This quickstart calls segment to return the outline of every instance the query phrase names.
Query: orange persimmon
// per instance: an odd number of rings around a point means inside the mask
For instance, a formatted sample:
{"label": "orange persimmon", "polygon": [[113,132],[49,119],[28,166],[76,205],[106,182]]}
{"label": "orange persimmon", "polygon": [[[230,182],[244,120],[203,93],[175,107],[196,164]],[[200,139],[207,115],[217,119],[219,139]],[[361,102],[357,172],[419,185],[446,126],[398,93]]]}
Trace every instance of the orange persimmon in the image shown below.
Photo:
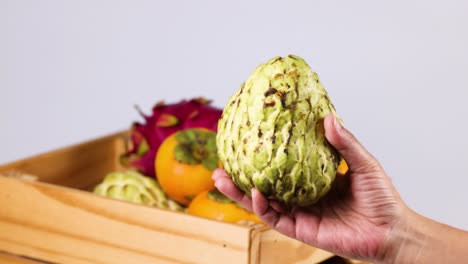
{"label": "orange persimmon", "polygon": [[347,164],[345,160],[343,159],[342,159],[337,169],[337,174],[342,176],[346,174],[349,169]]}
{"label": "orange persimmon", "polygon": [[217,168],[219,163],[216,152],[216,133],[203,129],[196,128],[192,129],[181,130],[173,134],[164,140],[157,152],[155,160],[155,169],[157,178],[164,192],[171,198],[184,205],[188,205],[193,198],[201,192],[210,190],[214,188],[214,182],[211,177],[213,170]]}
{"label": "orange persimmon", "polygon": [[197,195],[194,199],[190,204],[187,211],[190,214],[198,216],[225,222],[236,223],[246,221],[258,223],[262,223],[260,219],[253,213],[246,210],[225,196],[216,189],[209,191],[205,191]]}

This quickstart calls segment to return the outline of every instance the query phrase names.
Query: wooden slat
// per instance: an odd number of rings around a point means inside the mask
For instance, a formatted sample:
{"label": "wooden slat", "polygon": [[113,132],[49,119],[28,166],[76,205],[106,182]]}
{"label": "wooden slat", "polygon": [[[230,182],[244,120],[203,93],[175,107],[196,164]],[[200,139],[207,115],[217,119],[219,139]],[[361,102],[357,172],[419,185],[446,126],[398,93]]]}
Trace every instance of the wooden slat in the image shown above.
{"label": "wooden slat", "polygon": [[0,177],[0,200],[3,204],[0,208],[0,249],[60,263],[171,263],[248,263],[249,257],[251,228],[194,217],[183,213],[177,213],[99,197],[87,192],[45,184]]}
{"label": "wooden slat", "polygon": [[17,264],[46,264],[48,263],[37,260],[30,259],[14,255],[5,252],[1,252],[0,250],[0,263]]}
{"label": "wooden slat", "polygon": [[262,240],[262,236],[265,231],[269,230],[270,229],[266,226],[263,226],[252,229],[250,238],[249,263],[252,264],[257,264],[261,263],[260,254],[260,249]]}
{"label": "wooden slat", "polygon": [[88,189],[93,186],[98,182],[108,173],[116,169],[118,165],[118,159],[117,155],[121,153],[123,138],[128,134],[125,132],[119,132],[108,136],[45,153],[0,166],[0,172],[6,172],[10,170],[15,170],[38,176],[40,181],[81,189]]}
{"label": "wooden slat", "polygon": [[289,263],[302,264],[319,263],[333,256],[333,254],[323,250],[309,246],[303,243],[285,236],[273,230],[270,229],[262,232],[261,239],[259,256],[260,260],[259,263]]}

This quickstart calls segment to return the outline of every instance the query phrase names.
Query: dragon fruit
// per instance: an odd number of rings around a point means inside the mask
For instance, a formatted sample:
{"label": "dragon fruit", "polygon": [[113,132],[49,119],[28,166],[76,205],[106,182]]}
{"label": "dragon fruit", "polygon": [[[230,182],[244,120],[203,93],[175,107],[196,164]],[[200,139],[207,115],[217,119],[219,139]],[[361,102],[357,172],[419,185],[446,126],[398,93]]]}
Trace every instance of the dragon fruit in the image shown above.
{"label": "dragon fruit", "polygon": [[152,115],[145,115],[141,110],[137,109],[144,119],[144,123],[133,123],[129,139],[127,140],[126,152],[121,156],[120,161],[124,166],[136,169],[146,176],[157,177],[155,174],[154,162],[157,151],[164,140],[173,133],[183,129],[194,128],[204,128],[216,132],[217,130],[217,123],[221,116],[222,110],[212,106],[210,101],[203,98],[196,98],[189,100],[183,100],[177,103],[167,104],[160,102],[155,105],[152,110]]}

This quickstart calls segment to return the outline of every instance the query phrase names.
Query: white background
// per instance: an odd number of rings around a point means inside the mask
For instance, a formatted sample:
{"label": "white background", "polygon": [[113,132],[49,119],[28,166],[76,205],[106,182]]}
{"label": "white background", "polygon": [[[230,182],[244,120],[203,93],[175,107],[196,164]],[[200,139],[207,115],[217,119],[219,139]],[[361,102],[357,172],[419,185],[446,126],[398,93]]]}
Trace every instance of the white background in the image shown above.
{"label": "white background", "polygon": [[147,113],[158,100],[173,102],[183,98],[203,96],[214,100],[214,104],[221,107],[258,64],[278,55],[296,54],[306,59],[321,78],[345,124],[383,164],[406,202],[415,210],[429,217],[461,228],[468,229],[468,4],[465,0],[415,1],[201,1],[72,1],[26,0],[10,1],[0,0],[0,164],[128,128],[139,116],[133,107],[136,103]]}

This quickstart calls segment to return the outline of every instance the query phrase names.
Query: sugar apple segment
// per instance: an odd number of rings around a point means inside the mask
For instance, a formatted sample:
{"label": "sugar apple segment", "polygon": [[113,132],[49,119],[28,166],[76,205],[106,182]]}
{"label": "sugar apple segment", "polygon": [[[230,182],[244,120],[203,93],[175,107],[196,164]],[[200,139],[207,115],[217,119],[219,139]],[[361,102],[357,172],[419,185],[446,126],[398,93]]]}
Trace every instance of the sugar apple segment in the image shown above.
{"label": "sugar apple segment", "polygon": [[291,55],[284,58],[276,57],[256,68],[247,80],[229,100],[218,125],[218,134],[217,141],[219,157],[227,173],[232,176],[234,183],[243,191],[250,194],[251,188],[255,187],[268,196],[272,196],[286,204],[305,206],[313,203],[328,192],[334,179],[339,160],[337,152],[329,145],[324,136],[323,118],[330,113],[336,114],[327,93],[320,82],[317,74],[313,72],[304,60],[296,56]]}

